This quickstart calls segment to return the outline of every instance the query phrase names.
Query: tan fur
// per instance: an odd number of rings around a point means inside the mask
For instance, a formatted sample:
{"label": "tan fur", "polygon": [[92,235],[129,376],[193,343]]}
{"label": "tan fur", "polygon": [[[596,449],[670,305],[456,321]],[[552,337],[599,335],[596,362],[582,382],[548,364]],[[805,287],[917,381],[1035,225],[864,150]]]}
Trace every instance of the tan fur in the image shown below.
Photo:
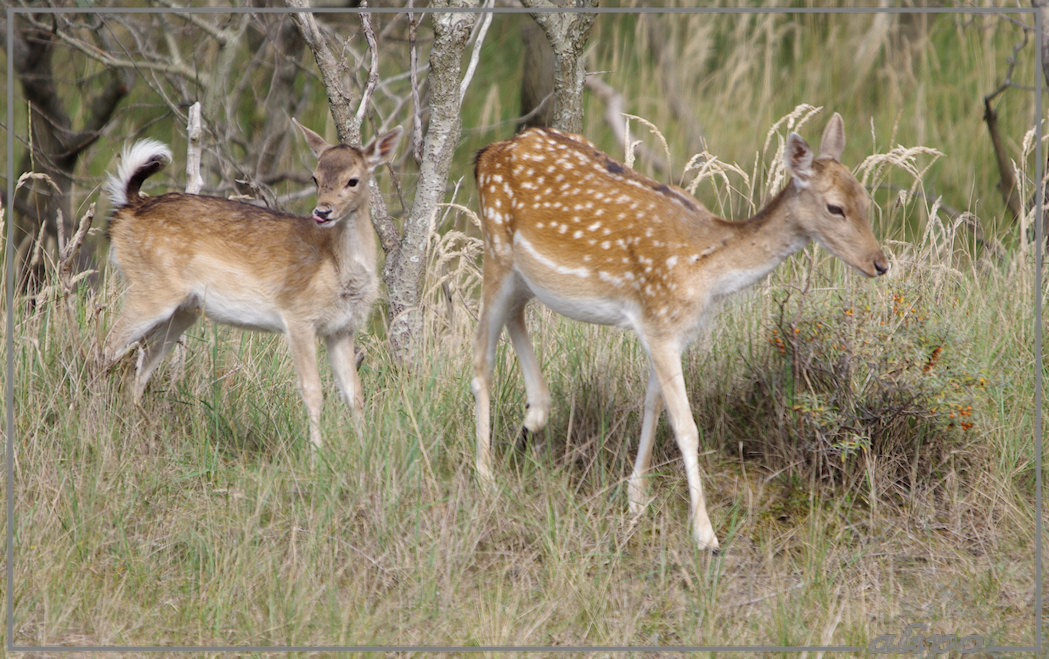
{"label": "tan fur", "polygon": [[115,199],[127,199],[114,213],[108,228],[113,258],[128,284],[124,306],[106,342],[105,358],[115,362],[137,342],[143,347],[132,393],[137,403],[156,365],[201,312],[217,321],[251,329],[286,333],[308,415],[311,443],[319,447],[322,394],[316,360],[316,337],[325,338],[332,367],[342,396],[359,418],[363,403],[354,354],[354,333],[364,325],[378,293],[376,237],[368,215],[368,182],[375,167],[389,159],[401,133],[398,128],[363,149],[328,145],[319,135],[295,122],[319,160],[314,174],[319,196],[312,219],[216,197],[175,193],[146,198],[137,194],[141,179],[158,170],[171,157],[160,143],[145,144],[141,166],[125,163],[108,185]]}
{"label": "tan fur", "polygon": [[482,308],[474,354],[478,473],[491,480],[489,379],[496,343],[504,323],[518,356],[526,384],[528,404],[524,427],[531,432],[545,426],[551,399],[530,344],[524,322],[524,306],[534,295],[558,312],[583,321],[627,327],[637,332],[652,361],[639,449],[629,486],[631,510],[639,514],[645,503],[645,481],[656,422],[665,402],[684,461],[689,484],[694,539],[701,547],[716,550],[719,544],[707,515],[698,466],[698,433],[687,402],[681,368],[681,352],[710,315],[711,303],[757,281],[788,256],[814,239],[867,277],[883,274],[889,267],[867,221],[868,194],[839,160],[844,144],[843,122],[836,113],[824,131],[819,158],[798,135],[791,134],[784,158],[793,178],[786,188],[753,218],[735,223],[718,218],[682,189],[658,183],[612,160],[584,138],[549,129],[530,129],[510,140],[493,144],[478,153],[476,168],[485,246]]}

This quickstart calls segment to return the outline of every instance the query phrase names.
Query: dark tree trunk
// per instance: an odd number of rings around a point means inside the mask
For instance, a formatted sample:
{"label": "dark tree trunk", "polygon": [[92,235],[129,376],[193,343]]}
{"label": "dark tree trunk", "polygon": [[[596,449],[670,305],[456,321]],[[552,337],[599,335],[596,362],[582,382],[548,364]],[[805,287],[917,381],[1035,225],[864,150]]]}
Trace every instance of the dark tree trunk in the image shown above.
{"label": "dark tree trunk", "polygon": [[521,119],[518,124],[519,131],[529,127],[547,127],[553,125],[554,104],[553,100],[555,69],[554,53],[544,33],[533,20],[522,25],[521,34],[525,52],[522,64],[522,73],[520,107]]}
{"label": "dark tree trunk", "polygon": [[[28,25],[15,27],[13,44],[4,44],[8,56],[14,58],[14,69],[22,89],[30,119],[30,143],[20,161],[20,171],[44,174],[54,183],[53,187],[40,180],[28,182],[17,190],[12,206],[17,246],[18,281],[22,290],[36,288],[43,273],[40,264],[29,264],[35,236],[42,235],[52,249],[55,243],[61,221],[63,235],[72,236],[75,224],[70,201],[74,169],[81,154],[95,142],[128,91],[128,85],[122,73],[112,72],[104,87],[89,103],[88,118],[82,127],[75,129],[58,91],[53,69],[57,25],[50,30]],[[82,250],[77,267],[84,270],[91,266],[91,255]]]}

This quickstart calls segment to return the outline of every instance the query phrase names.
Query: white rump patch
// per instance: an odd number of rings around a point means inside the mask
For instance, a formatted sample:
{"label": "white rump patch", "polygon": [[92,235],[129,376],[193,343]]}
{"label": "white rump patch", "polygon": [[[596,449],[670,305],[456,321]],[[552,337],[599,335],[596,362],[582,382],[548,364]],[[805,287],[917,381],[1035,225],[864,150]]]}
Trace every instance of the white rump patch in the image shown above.
{"label": "white rump patch", "polygon": [[172,153],[166,145],[154,139],[147,138],[138,141],[130,146],[125,146],[120,156],[121,161],[115,174],[111,174],[107,179],[104,188],[114,207],[120,207],[127,204],[126,191],[127,185],[132,176],[141,168],[153,160],[161,160],[165,166],[172,161]]}

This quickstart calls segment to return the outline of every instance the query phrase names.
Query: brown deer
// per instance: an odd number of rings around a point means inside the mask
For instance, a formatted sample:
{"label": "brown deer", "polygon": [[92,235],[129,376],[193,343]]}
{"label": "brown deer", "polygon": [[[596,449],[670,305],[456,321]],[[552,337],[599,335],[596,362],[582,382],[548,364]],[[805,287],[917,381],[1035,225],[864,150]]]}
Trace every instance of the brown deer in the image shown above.
{"label": "brown deer", "polygon": [[156,140],[141,140],[124,150],[119,167],[105,185],[115,209],[107,230],[112,257],[128,284],[124,306],[105,343],[104,358],[109,364],[121,357],[137,342],[141,347],[133,388],[133,398],[138,403],[154,368],[201,312],[215,321],[245,328],[285,333],[309,418],[309,437],[315,448],[321,444],[320,419],[323,398],[317,364],[316,337],[324,337],[338,389],[358,420],[364,403],[354,355],[354,334],[363,326],[378,294],[376,236],[369,217],[369,181],[376,167],[389,160],[401,136],[399,127],[379,137],[365,148],[328,144],[321,136],[294,120],[318,161],[313,175],[318,197],[311,219],[217,197],[173,192],[150,198],[139,195],[143,181],[171,162],[171,150]]}
{"label": "brown deer", "polygon": [[869,225],[867,192],[840,161],[845,139],[842,118],[836,113],[825,128],[818,157],[798,134],[789,134],[783,160],[792,177],[787,186],[751,219],[735,223],[718,218],[683,190],[651,180],[611,159],[583,137],[549,129],[532,129],[479,151],[475,162],[484,240],[482,303],[475,345],[472,389],[476,399],[476,467],[482,480],[492,481],[489,384],[496,343],[505,324],[521,367],[528,395],[524,429],[535,432],[546,425],[551,399],[526,331],[524,305],[535,296],[554,311],[581,321],[634,329],[651,360],[639,448],[627,489],[632,514],[639,515],[646,503],[646,476],[658,417],[665,405],[683,459],[689,488],[693,537],[699,547],[715,551],[720,547],[706,510],[698,462],[698,431],[687,400],[681,361],[683,349],[709,319],[714,302],[757,281],[813,239],[866,277],[884,274],[890,266]]}

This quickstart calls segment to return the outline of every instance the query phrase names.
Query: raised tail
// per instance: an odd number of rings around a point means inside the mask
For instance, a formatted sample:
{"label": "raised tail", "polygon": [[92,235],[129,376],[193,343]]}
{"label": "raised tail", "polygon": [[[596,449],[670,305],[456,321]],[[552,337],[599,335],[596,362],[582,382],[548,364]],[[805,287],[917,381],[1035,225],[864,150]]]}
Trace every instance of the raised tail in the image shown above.
{"label": "raised tail", "polygon": [[146,179],[159,171],[172,161],[172,153],[166,145],[154,139],[142,139],[123,149],[120,163],[115,173],[108,177],[104,187],[115,209],[137,202],[140,198],[139,193],[142,184]]}

